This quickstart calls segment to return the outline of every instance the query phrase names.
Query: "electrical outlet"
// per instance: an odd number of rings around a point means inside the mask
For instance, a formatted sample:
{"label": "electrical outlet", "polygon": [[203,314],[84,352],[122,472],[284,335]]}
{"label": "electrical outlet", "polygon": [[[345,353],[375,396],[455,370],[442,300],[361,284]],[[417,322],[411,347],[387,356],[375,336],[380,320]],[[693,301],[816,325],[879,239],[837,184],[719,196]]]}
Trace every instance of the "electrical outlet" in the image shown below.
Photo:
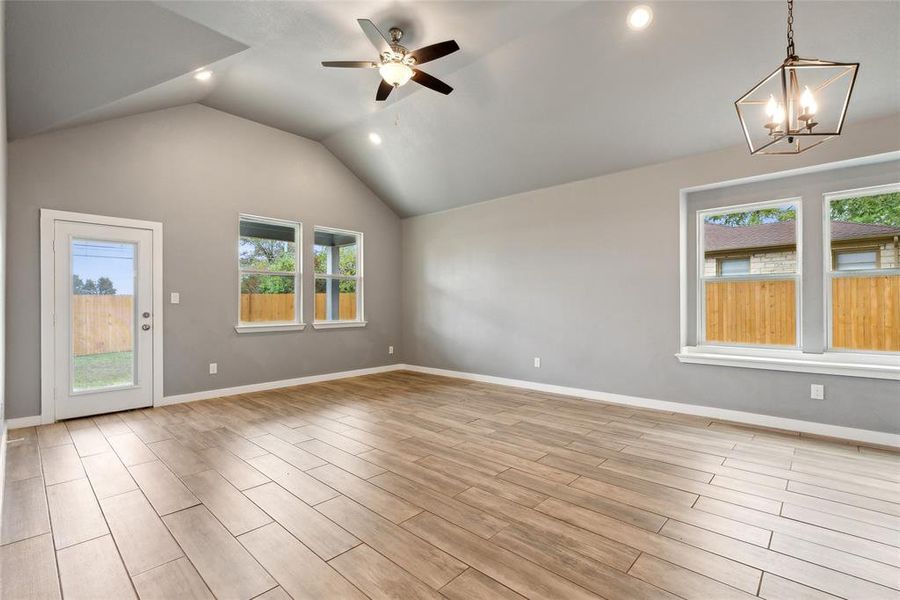
{"label": "electrical outlet", "polygon": [[209,374],[217,374],[218,370],[217,363],[209,363]]}
{"label": "electrical outlet", "polygon": [[810,398],[817,400],[824,400],[824,393],[825,395],[824,385],[820,384],[811,384],[810,389]]}
{"label": "electrical outlet", "polygon": [[389,346],[388,349],[388,353],[391,355],[395,354],[394,353],[394,346]]}
{"label": "electrical outlet", "polygon": [[539,357],[534,357],[534,361],[533,366],[536,368],[540,368],[541,366],[541,358]]}
{"label": "electrical outlet", "polygon": [[180,294],[177,292],[172,292],[170,295],[170,303],[173,304],[179,304],[180,302]]}

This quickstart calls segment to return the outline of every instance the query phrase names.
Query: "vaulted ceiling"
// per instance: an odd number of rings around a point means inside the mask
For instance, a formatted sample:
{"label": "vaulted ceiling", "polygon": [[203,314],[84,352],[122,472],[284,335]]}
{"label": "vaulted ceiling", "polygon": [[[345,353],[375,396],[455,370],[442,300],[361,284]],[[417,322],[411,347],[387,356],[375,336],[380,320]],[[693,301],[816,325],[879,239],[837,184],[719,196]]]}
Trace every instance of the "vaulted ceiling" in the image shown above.
{"label": "vaulted ceiling", "polygon": [[[626,12],[637,2],[271,2],[267,1],[73,2],[7,2],[6,53],[9,135],[15,139],[55,129],[192,102],[196,102],[322,142],[401,215],[416,215],[743,143],[732,101],[783,60],[785,6],[780,2],[653,2],[654,20],[649,29],[638,33],[625,27]],[[801,56],[862,62],[846,125],[899,111],[900,100],[900,2],[798,2],[795,9],[796,42]],[[384,31],[393,26],[404,28],[404,45],[411,48],[455,38],[463,50],[430,64],[426,70],[456,88],[448,97],[411,84],[397,90],[386,103],[374,103],[377,71],[322,69],[320,60],[372,60],[377,55],[356,24],[356,18],[370,18]],[[213,70],[213,79],[202,83],[191,76],[200,66]],[[384,140],[378,147],[367,141],[373,131]]]}

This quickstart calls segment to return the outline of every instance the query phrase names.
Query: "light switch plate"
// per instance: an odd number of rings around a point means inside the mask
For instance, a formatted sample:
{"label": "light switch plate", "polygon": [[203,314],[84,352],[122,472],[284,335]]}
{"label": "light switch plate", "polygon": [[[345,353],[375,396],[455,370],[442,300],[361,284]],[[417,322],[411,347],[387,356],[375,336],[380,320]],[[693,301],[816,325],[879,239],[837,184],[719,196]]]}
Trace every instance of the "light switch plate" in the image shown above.
{"label": "light switch plate", "polygon": [[179,304],[180,302],[180,294],[177,292],[172,292],[170,295],[170,303],[173,304]]}
{"label": "light switch plate", "polygon": [[824,400],[824,396],[825,392],[824,389],[824,385],[820,384],[811,384],[810,389],[810,398],[817,400]]}

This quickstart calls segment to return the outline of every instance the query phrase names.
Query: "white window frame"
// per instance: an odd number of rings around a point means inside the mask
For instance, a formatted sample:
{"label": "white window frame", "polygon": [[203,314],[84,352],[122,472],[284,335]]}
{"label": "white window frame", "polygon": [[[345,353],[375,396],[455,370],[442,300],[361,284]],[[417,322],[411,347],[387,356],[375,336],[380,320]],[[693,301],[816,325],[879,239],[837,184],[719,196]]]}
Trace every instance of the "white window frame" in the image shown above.
{"label": "white window frame", "polygon": [[[238,255],[237,260],[238,279],[237,284],[237,324],[234,329],[238,333],[255,333],[285,331],[299,331],[305,328],[303,320],[303,292],[302,283],[303,266],[302,261],[303,231],[302,222],[296,221],[266,217],[244,213],[240,213],[238,217],[237,238]],[[240,226],[242,221],[249,221],[293,228],[295,232],[295,270],[291,272],[281,272],[250,269],[243,269],[240,263]],[[294,319],[290,321],[253,323],[240,321],[241,286],[242,276],[246,274],[294,276]]]}
{"label": "white window frame", "polygon": [[316,273],[313,268],[313,291],[315,295],[315,281],[319,279],[342,280],[353,279],[356,283],[356,312],[357,318],[353,320],[317,320],[314,313],[312,326],[316,329],[328,329],[362,327],[367,325],[364,314],[364,236],[362,232],[318,225],[314,226],[312,247],[313,255],[315,251],[315,232],[321,232],[355,236],[357,240],[357,272],[356,276],[350,276],[331,273],[325,274]]}
{"label": "white window frame", "polygon": [[[804,175],[844,168],[878,164],[900,159],[900,151],[892,151],[871,156],[866,156],[777,172],[683,188],[679,192],[680,233],[679,238],[679,268],[680,272],[679,301],[680,307],[679,324],[680,350],[674,355],[681,363],[690,364],[720,366],[816,374],[833,375],[900,381],[900,356],[886,354],[825,351],[812,351],[741,347],[734,348],[691,345],[689,341],[688,312],[696,309],[697,303],[690,304],[688,290],[697,283],[688,276],[689,244],[696,243],[698,235],[689,236],[689,223],[693,211],[689,206],[689,194],[744,184],[775,180],[786,176]],[[823,307],[823,320],[830,319],[830,311]],[[822,225],[829,232],[830,222]],[[830,253],[822,252],[826,260]],[[821,294],[828,294],[823,286]],[[827,320],[820,327],[828,327]],[[823,216],[829,213],[823,210]]]}
{"label": "white window frame", "polygon": [[[704,209],[696,211],[697,263],[695,286],[697,310],[697,332],[698,348],[727,348],[744,350],[755,349],[799,350],[802,345],[802,197],[792,197],[781,199]],[[717,267],[715,276],[706,276],[705,271],[705,217],[709,216],[771,208],[783,208],[789,205],[794,206],[796,211],[795,233],[796,249],[796,267],[794,273],[731,275],[721,276]],[[795,345],[788,346],[780,345],[741,344],[729,342],[711,342],[706,340],[706,324],[705,287],[707,281],[755,281],[772,279],[795,280]]]}
{"label": "white window frame", "polygon": [[[833,259],[831,233],[831,203],[835,201],[863,196],[900,192],[900,181],[898,183],[866,187],[827,193],[823,195],[823,255],[824,259],[823,296],[825,303],[824,318],[825,316],[824,330],[826,334],[826,353],[836,353],[868,356],[877,361],[879,357],[897,357],[900,365],[900,353],[891,351],[863,350],[840,348],[833,348],[833,312],[832,282],[833,278],[858,277],[877,275],[900,275],[900,268],[886,269],[881,268],[840,271],[834,268]],[[880,251],[876,255],[876,261],[880,256]]]}

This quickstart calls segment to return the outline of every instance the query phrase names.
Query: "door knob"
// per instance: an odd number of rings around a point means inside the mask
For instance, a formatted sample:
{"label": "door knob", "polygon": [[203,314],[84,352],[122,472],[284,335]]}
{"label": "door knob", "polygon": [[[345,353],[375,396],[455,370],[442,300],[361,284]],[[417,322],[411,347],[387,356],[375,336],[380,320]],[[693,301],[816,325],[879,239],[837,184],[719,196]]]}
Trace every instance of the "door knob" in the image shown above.
{"label": "door knob", "polygon": [[146,324],[142,325],[142,330],[147,331],[148,329],[149,331],[151,327],[149,324]]}
{"label": "door knob", "polygon": [[143,318],[149,318],[151,316],[150,313],[151,312],[145,312],[142,314]]}

